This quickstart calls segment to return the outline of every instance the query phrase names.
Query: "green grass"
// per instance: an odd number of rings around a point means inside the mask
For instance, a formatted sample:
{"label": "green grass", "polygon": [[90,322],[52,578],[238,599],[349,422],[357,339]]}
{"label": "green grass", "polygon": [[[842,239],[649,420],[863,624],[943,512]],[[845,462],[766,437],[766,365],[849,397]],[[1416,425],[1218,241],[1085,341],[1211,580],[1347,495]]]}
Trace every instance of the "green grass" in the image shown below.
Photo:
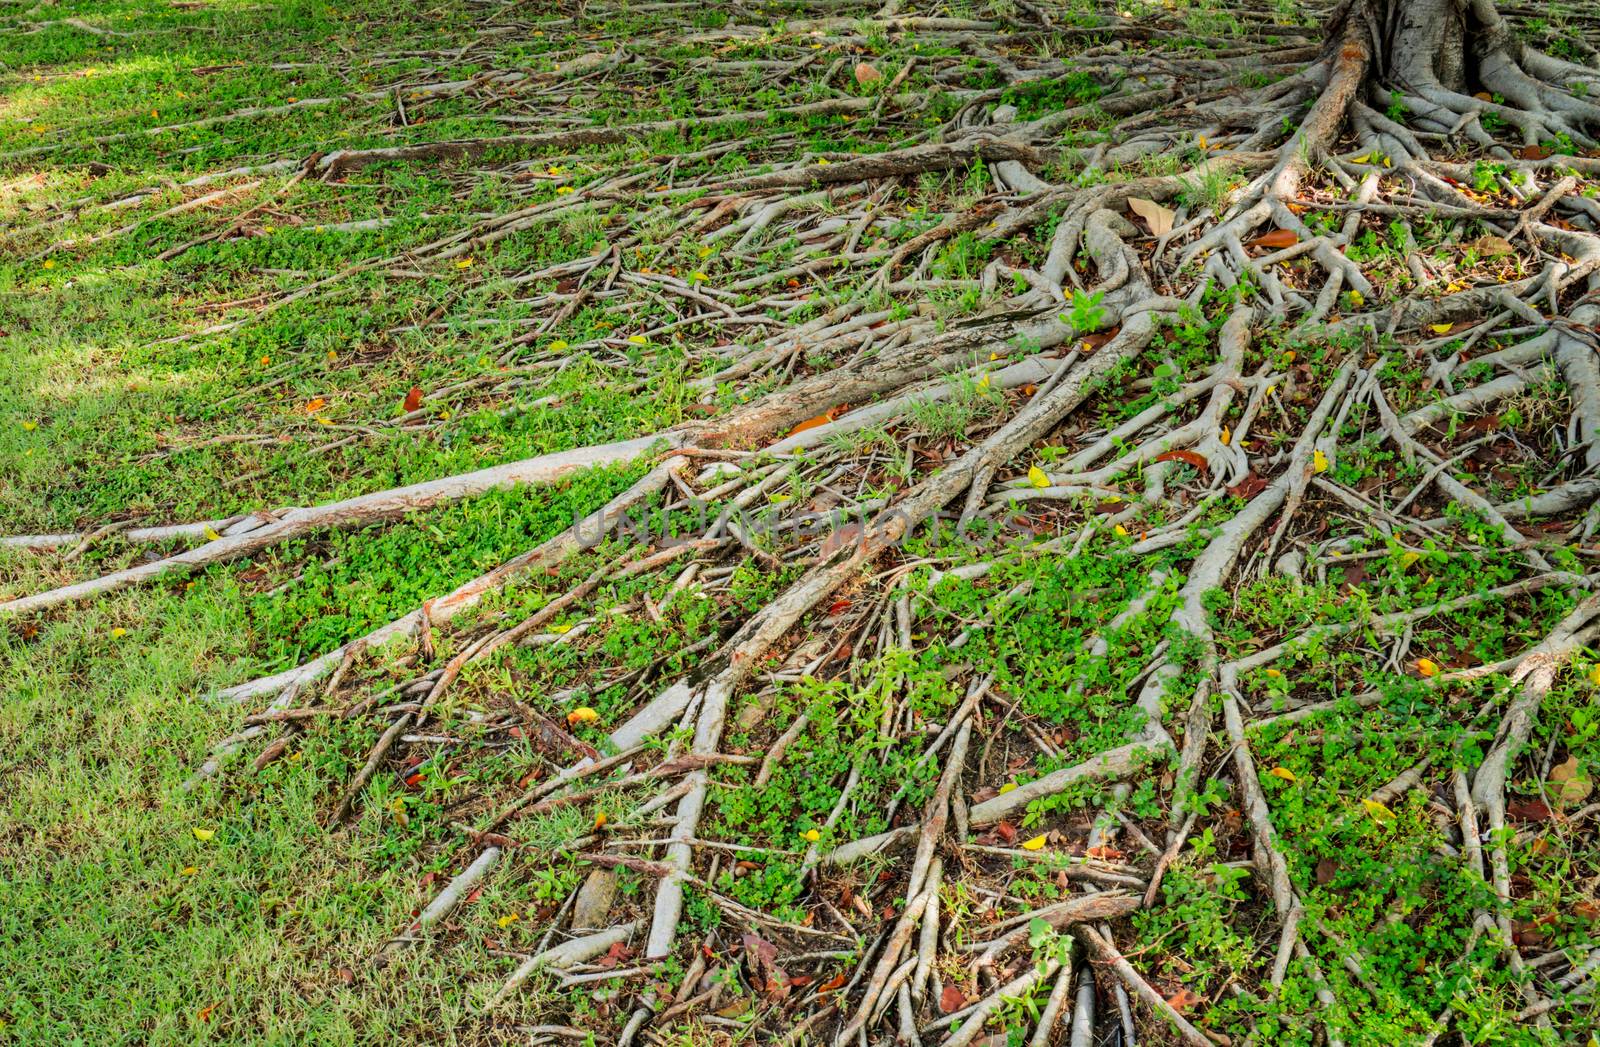
{"label": "green grass", "polygon": [[[703,393],[713,339],[692,326],[638,344],[629,337],[673,318],[669,304],[635,289],[586,302],[543,330],[574,288],[541,270],[623,252],[629,269],[702,273],[711,288],[771,276],[736,302],[786,294],[780,274],[812,256],[788,233],[757,239],[742,260],[716,235],[689,236],[644,196],[562,201],[623,175],[708,174],[735,176],[783,159],[884,149],[937,125],[963,104],[945,91],[998,87],[999,71],[943,38],[851,27],[849,42],[784,37],[783,18],[816,14],[796,4],[771,5],[772,35],[727,42],[716,5],[682,12],[703,40],[657,8],[514,14],[515,32],[487,32],[481,5],[218,0],[200,6],[64,0],[4,19],[11,32],[0,77],[0,519],[7,534],[200,519],[339,498],[662,429],[750,399],[779,381],[773,374]],[[538,981],[493,1019],[476,1012],[589,868],[573,854],[602,812],[615,822],[659,790],[648,784],[520,820],[502,870],[428,942],[381,972],[370,959],[461,866],[467,835],[555,761],[537,738],[494,738],[374,779],[349,826],[327,820],[373,742],[372,720],[323,717],[258,774],[245,753],[187,789],[207,754],[257,709],[219,702],[216,691],[333,650],[547,539],[642,476],[644,460],[541,488],[496,492],[378,527],[312,534],[241,561],[0,626],[0,1043],[500,1043],[537,1019],[619,1028],[633,1002],[613,988],[567,993]],[[911,647],[841,648],[881,579],[862,577],[793,638],[818,674],[740,690],[723,748],[758,761],[799,712],[810,720],[762,789],[753,763],[715,767],[702,836],[753,849],[719,866],[712,890],[785,919],[813,913],[800,855],[914,819],[938,777],[920,752],[979,675],[994,681],[966,791],[1023,783],[1128,741],[1141,725],[1128,700],[1163,642],[1178,670],[1164,699],[1169,727],[1184,716],[1206,652],[1168,622],[1187,565],[1239,500],[1208,505],[1177,546],[1136,556],[1135,536],[1098,532],[1076,558],[1017,547],[980,581],[933,580],[931,571],[990,559],[1021,532],[985,539],[930,526],[908,540]],[[1523,1004],[1492,942],[1464,937],[1486,887],[1438,853],[1448,838],[1417,788],[1381,823],[1359,801],[1428,754],[1437,758],[1429,788],[1486,746],[1510,692],[1502,678],[1443,693],[1373,655],[1393,640],[1359,629],[1301,647],[1240,683],[1257,713],[1377,689],[1379,705],[1343,704],[1293,728],[1251,731],[1273,818],[1294,880],[1320,929],[1306,940],[1347,1004],[1325,1015],[1299,963],[1276,998],[1260,992],[1277,944],[1277,914],[1240,866],[1252,845],[1216,743],[1190,803],[1205,824],[1167,875],[1162,902],[1118,930],[1158,989],[1202,994],[1206,1026],[1239,1039],[1257,1022],[1269,1043],[1307,1043],[1324,1023],[1351,1042],[1409,1042],[1448,1006],[1474,1042],[1541,1042],[1513,1017]],[[607,582],[540,639],[469,667],[428,729],[468,736],[486,713],[596,711],[574,734],[595,745],[657,685],[705,669],[705,655],[804,569],[746,558],[720,589],[672,591],[673,571]],[[1445,505],[1454,530],[1420,542],[1331,515],[1328,531],[1352,546],[1297,585],[1268,572],[1206,597],[1221,659],[1238,658],[1307,630],[1458,597],[1526,575],[1485,522]],[[504,147],[477,161],[374,164],[327,182],[284,168],[183,187],[203,175],[327,152],[544,130],[518,123],[554,92],[573,119],[609,125],[866,93],[848,62],[895,70],[919,59],[904,87],[930,106],[883,123],[833,117],[712,128],[560,153]],[[1157,833],[1174,813],[1170,767],[1155,761],[1125,794],[1091,782],[1030,806],[1005,831],[1051,836],[1036,859],[982,858],[945,889],[951,941],[975,941],[1011,905],[1060,897],[1061,853],[1109,808]],[[1325,382],[1350,352],[1392,353],[1384,384],[1400,412],[1441,397],[1390,339],[1375,346],[1265,329],[1245,364],[1295,375],[1251,428],[1256,457],[1291,446]],[[904,450],[952,452],[1016,403],[963,375],[952,398],[828,447],[883,459],[859,476],[864,496],[893,496],[924,467]],[[1524,824],[1549,846],[1516,850],[1515,924],[1553,947],[1590,948],[1596,854],[1584,838]],[[1114,427],[1213,367],[1218,328],[1247,288],[1208,297],[1096,390],[1084,424]],[[1555,586],[1526,598],[1417,621],[1410,651],[1450,667],[1496,661],[1536,643],[1577,599]],[[885,193],[869,245],[893,247],[986,197],[994,182],[977,164]],[[519,621],[627,550],[618,541],[517,581],[434,638],[446,658],[488,627]],[[970,288],[899,297],[860,288],[860,270],[798,286],[807,301],[762,306],[795,325],[860,292],[898,321],[921,314],[951,325],[994,303]],[[0,599],[35,592],[138,563],[152,551],[109,538],[76,557],[0,552]],[[1589,653],[1561,675],[1534,737],[1537,748],[1600,763]],[[930,275],[970,281],[995,259],[1039,263],[1053,236],[1055,218],[1006,243],[969,231],[939,247]],[[1169,47],[1198,52],[1231,45],[1241,20],[1209,0],[1129,9],[1180,28]],[[1566,418],[1554,383],[1471,425],[1541,449]],[[1353,489],[1418,484],[1425,473],[1379,445],[1350,442],[1329,477]],[[1116,86],[1079,72],[1004,92],[1028,116],[1091,103]],[[1409,280],[1400,231],[1375,224],[1347,252],[1375,279]],[[826,873],[826,898],[893,902],[891,861]],[[1475,481],[1499,501],[1544,483],[1539,454],[1506,454]],[[725,948],[747,929],[695,889],[681,939]],[[399,644],[355,669],[363,696],[414,677],[411,648]],[[1457,253],[1444,225],[1418,223],[1416,248],[1467,280],[1496,272]],[[1072,535],[1107,502],[1018,512],[1018,527]],[[416,87],[510,70],[529,74],[517,89],[416,97]],[[622,75],[566,83],[563,64],[622,46],[631,58]],[[333,102],[149,135],[148,129],[321,98]],[[1077,331],[1101,326],[1101,299],[1078,292],[1063,309]],[[1157,570],[1168,578],[1143,614],[1106,631]],[[660,1030],[691,1045],[728,1032],[687,1017]],[[621,906],[642,913],[654,881],[624,871]],[[774,492],[769,514],[819,493],[810,475]],[[495,238],[494,216],[550,205],[511,236]],[[1105,24],[1097,4],[1072,2],[1061,18],[1084,28]],[[1510,784],[1515,802],[1548,788],[1523,762]],[[1128,527],[1160,527],[1186,507],[1158,504]],[[1105,134],[1093,115],[1062,136],[1068,146]],[[454,235],[479,238],[450,259],[424,253]],[[412,387],[429,395],[421,418],[399,422]],[[901,709],[916,730],[889,740],[881,726]],[[674,958],[654,983],[673,992],[684,971]],[[1145,476],[1130,473],[1109,485],[1132,500]],[[808,58],[801,76],[754,63]],[[1050,739],[1052,756],[1022,736],[1023,721]],[[1335,936],[1369,962],[1352,975]],[[1004,1018],[1017,1025],[1036,1000],[1011,1001]],[[1068,453],[1061,441],[1035,450],[1045,466]],[[1572,550],[1553,549],[1558,568],[1585,569]],[[807,346],[806,369],[843,363]],[[934,59],[960,64],[960,77],[934,78]],[[1350,438],[1371,420],[1360,406],[1345,420]],[[1345,212],[1304,216],[1331,230]]]}

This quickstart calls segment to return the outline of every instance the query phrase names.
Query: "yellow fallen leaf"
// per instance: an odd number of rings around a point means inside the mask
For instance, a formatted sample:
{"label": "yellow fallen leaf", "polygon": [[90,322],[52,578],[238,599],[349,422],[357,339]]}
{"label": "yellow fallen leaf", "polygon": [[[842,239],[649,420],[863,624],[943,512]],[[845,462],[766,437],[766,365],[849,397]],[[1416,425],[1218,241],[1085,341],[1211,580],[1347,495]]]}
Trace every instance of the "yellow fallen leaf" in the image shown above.
{"label": "yellow fallen leaf", "polygon": [[564,185],[557,188],[556,192],[559,195],[564,195],[571,194],[575,191],[573,187]]}
{"label": "yellow fallen leaf", "polygon": [[209,525],[203,526],[203,534],[208,540],[215,541],[220,539],[222,535]]}
{"label": "yellow fallen leaf", "polygon": [[1002,785],[998,791],[1001,796],[1014,790],[1019,786],[1014,782],[1007,782],[1006,784]]}
{"label": "yellow fallen leaf", "polygon": [[1408,550],[1401,555],[1400,559],[1400,563],[1402,570],[1407,569],[1417,563],[1421,558],[1421,554],[1414,551]]}
{"label": "yellow fallen leaf", "polygon": [[1031,485],[1036,488],[1046,488],[1050,486],[1050,480],[1047,474],[1037,466],[1030,466],[1028,473],[1028,479]]}
{"label": "yellow fallen leaf", "polygon": [[461,269],[465,269],[470,268],[473,264],[473,259],[469,257],[461,259],[456,262],[456,268]]}
{"label": "yellow fallen leaf", "polygon": [[975,383],[977,389],[987,389],[990,385],[990,376],[986,373],[981,376]]}
{"label": "yellow fallen leaf", "polygon": [[192,876],[198,873],[198,868],[195,866],[186,866],[181,870],[181,874],[187,876]]}
{"label": "yellow fallen leaf", "polygon": [[1329,467],[1329,462],[1325,453],[1320,450],[1315,450],[1313,457],[1313,472],[1319,474],[1327,471]]}
{"label": "yellow fallen leaf", "polygon": [[1347,293],[1347,298],[1352,306],[1358,308],[1364,305],[1364,296],[1360,291],[1352,290]]}
{"label": "yellow fallen leaf", "polygon": [[702,246],[698,249],[697,254],[698,258],[704,259],[710,256],[713,252],[713,248],[709,246]]}
{"label": "yellow fallen leaf", "polygon": [[1281,678],[1283,674],[1281,671],[1273,668],[1268,668],[1265,672],[1268,677],[1273,678]]}
{"label": "yellow fallen leaf", "polygon": [[46,259],[42,264],[42,268],[49,269],[54,268],[55,264],[54,259]]}
{"label": "yellow fallen leaf", "polygon": [[569,342],[558,338],[549,344],[548,349],[556,352],[563,351],[569,348]]}
{"label": "yellow fallen leaf", "polygon": [[627,338],[628,342],[635,345],[648,345],[648,340],[644,335],[637,335],[632,335]]}
{"label": "yellow fallen leaf", "polygon": [[1597,664],[1591,671],[1588,678],[1591,683],[1600,688],[1600,664]]}
{"label": "yellow fallen leaf", "polygon": [[708,282],[710,278],[706,273],[700,271],[696,271],[691,274],[693,282]]}
{"label": "yellow fallen leaf", "polygon": [[822,836],[817,829],[813,828],[807,830],[802,834],[802,838],[806,841],[812,843],[818,842]]}
{"label": "yellow fallen leaf", "polygon": [[1220,432],[1219,437],[1220,443],[1226,446],[1231,442],[1231,431],[1229,427],[1223,426]]}
{"label": "yellow fallen leaf", "polygon": [[1434,333],[1442,335],[1447,334],[1454,328],[1454,323],[1430,324],[1430,328]]}
{"label": "yellow fallen leaf", "polygon": [[127,629],[120,627],[116,627],[111,630],[111,636],[114,638],[123,638],[127,633]]}
{"label": "yellow fallen leaf", "polygon": [[1119,523],[1114,526],[1114,533],[1119,537],[1126,537],[1130,534],[1123,525]]}
{"label": "yellow fallen leaf", "polygon": [[1030,851],[1036,851],[1040,850],[1045,846],[1046,840],[1046,835],[1040,835],[1025,841],[1020,845],[1022,849]]}
{"label": "yellow fallen leaf", "polygon": [[215,836],[215,830],[196,827],[192,829],[193,836],[198,840],[202,842],[210,841]]}
{"label": "yellow fallen leaf", "polygon": [[1431,660],[1426,658],[1418,658],[1415,663],[1418,671],[1423,677],[1432,677],[1438,674],[1440,670],[1439,665]]}
{"label": "yellow fallen leaf", "polygon": [[37,427],[37,422],[29,420],[21,422],[24,431],[34,431]]}
{"label": "yellow fallen leaf", "polygon": [[567,717],[568,725],[574,725],[597,722],[599,715],[593,708],[585,707],[580,707],[568,712]]}
{"label": "yellow fallen leaf", "polygon": [[499,917],[496,921],[497,926],[502,929],[508,928],[511,924],[519,920],[519,914],[512,913]]}
{"label": "yellow fallen leaf", "polygon": [[556,624],[548,627],[548,632],[558,634],[564,634],[570,631],[573,625],[568,624]]}
{"label": "yellow fallen leaf", "polygon": [[1361,802],[1368,815],[1376,822],[1395,821],[1398,817],[1392,810],[1380,802],[1366,798],[1362,798]]}
{"label": "yellow fallen leaf", "polygon": [[1298,781],[1297,777],[1290,771],[1286,768],[1278,766],[1271,769],[1269,772],[1272,776],[1279,778],[1289,783],[1294,783]]}

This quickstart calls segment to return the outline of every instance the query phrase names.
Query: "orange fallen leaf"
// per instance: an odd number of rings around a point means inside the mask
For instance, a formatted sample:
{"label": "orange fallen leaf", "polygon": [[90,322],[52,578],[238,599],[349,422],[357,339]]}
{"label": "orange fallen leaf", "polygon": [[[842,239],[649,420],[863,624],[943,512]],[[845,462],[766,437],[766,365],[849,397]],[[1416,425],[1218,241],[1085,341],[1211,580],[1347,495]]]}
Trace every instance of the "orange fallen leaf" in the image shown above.
{"label": "orange fallen leaf", "polygon": [[1276,250],[1293,246],[1299,242],[1297,234],[1291,230],[1279,228],[1247,242],[1246,246]]}
{"label": "orange fallen leaf", "polygon": [[788,435],[792,436],[805,431],[831,422],[846,408],[841,405],[800,423],[790,430]]}
{"label": "orange fallen leaf", "polygon": [[1180,988],[1177,992],[1166,998],[1166,1002],[1175,1010],[1181,1012],[1192,1007],[1201,1002],[1201,998],[1186,988]]}
{"label": "orange fallen leaf", "polygon": [[318,397],[309,401],[305,406],[306,413],[313,414],[326,406],[327,402],[324,398]]}

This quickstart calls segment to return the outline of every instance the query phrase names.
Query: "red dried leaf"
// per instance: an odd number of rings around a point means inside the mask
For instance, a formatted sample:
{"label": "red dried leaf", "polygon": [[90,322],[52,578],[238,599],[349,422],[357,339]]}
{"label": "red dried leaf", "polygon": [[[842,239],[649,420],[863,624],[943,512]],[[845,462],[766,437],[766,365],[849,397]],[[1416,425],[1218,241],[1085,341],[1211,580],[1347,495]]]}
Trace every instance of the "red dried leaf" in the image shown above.
{"label": "red dried leaf", "polygon": [[1243,481],[1228,488],[1229,494],[1235,497],[1246,499],[1252,498],[1267,488],[1267,483],[1252,470]]}
{"label": "red dried leaf", "polygon": [[1522,147],[1517,151],[1517,155],[1520,159],[1536,161],[1549,158],[1553,152],[1550,148],[1540,145],[1527,145]]}
{"label": "red dried leaf", "polygon": [[838,615],[849,609],[852,605],[851,599],[840,599],[831,604],[827,611],[827,615]]}
{"label": "red dried leaf", "polygon": [[1544,801],[1536,799],[1515,802],[1507,805],[1507,814],[1517,821],[1538,822],[1551,821],[1554,815],[1551,809]]}
{"label": "red dried leaf", "polygon": [[1201,470],[1208,470],[1208,461],[1203,455],[1191,450],[1174,450],[1160,454],[1155,458],[1155,462],[1170,461],[1181,461],[1191,465]]}
{"label": "red dried leaf", "polygon": [[844,986],[846,982],[846,974],[840,973],[821,985],[816,992],[820,995],[835,991]]}
{"label": "red dried leaf", "polygon": [[423,391],[420,386],[413,386],[407,394],[403,402],[403,408],[407,413],[415,411],[419,409],[421,405],[423,396]]}
{"label": "red dried leaf", "polygon": [[1002,821],[995,826],[996,834],[1008,845],[1015,841],[1018,833],[1016,828],[1006,821]]}
{"label": "red dried leaf", "polygon": [[1076,345],[1087,353],[1096,350],[1109,342],[1120,333],[1121,329],[1120,325],[1103,332],[1088,334],[1083,336]]}
{"label": "red dried leaf", "polygon": [[964,1008],[966,1004],[966,998],[960,989],[953,984],[946,984],[940,996],[939,1004],[941,1012],[945,1014],[952,1014]]}
{"label": "red dried leaf", "polygon": [[608,969],[614,968],[630,956],[631,952],[624,942],[616,942],[610,948],[605,955],[596,961],[598,966]]}

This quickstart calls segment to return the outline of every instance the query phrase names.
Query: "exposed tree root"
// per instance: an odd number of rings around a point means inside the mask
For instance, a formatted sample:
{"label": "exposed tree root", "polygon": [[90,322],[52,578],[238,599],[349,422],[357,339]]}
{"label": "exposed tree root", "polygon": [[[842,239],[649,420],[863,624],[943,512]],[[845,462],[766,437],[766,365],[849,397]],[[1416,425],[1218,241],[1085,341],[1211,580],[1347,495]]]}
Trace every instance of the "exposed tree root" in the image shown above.
{"label": "exposed tree root", "polygon": [[[1600,107],[1580,89],[1600,74],[1527,49],[1483,0],[1350,0],[1335,11],[1325,48],[1253,31],[1232,56],[1168,58],[1114,51],[1152,85],[1105,99],[1116,125],[1077,155],[1082,184],[1057,181],[1061,133],[1082,111],[1025,119],[994,90],[963,90],[937,141],[901,140],[886,152],[671,183],[675,169],[616,172],[573,194],[493,218],[409,254],[405,266],[435,266],[608,199],[648,209],[674,243],[721,243],[737,254],[780,235],[807,245],[790,268],[755,267],[729,289],[642,270],[634,242],[530,274],[542,318],[504,350],[527,373],[564,365],[539,342],[582,307],[626,313],[642,297],[672,312],[635,345],[684,329],[737,331],[741,344],[696,346],[696,391],[746,386],[759,392],[681,428],[331,503],[180,525],[5,538],[28,551],[210,538],[189,550],[0,604],[17,616],[226,562],[323,529],[367,525],[502,487],[544,485],[582,468],[667,453],[640,481],[570,530],[348,644],[220,695],[268,709],[214,751],[203,776],[220,778],[271,729],[337,717],[372,729],[332,805],[331,826],[366,814],[375,782],[428,765],[490,764],[507,746],[483,741],[514,726],[538,765],[515,790],[486,791],[453,811],[452,877],[379,958],[440,934],[474,886],[532,860],[582,869],[484,1012],[506,1009],[542,970],[627,984],[605,1042],[650,1042],[668,1020],[715,1017],[740,978],[777,1042],[973,1044],[1015,1018],[1014,998],[1044,1000],[1025,1042],[1085,1044],[1128,1012],[1145,1042],[1209,1043],[1206,1010],[1225,1001],[1335,1045],[1360,993],[1379,996],[1360,950],[1310,896],[1316,862],[1292,857],[1276,824],[1287,768],[1263,770],[1255,749],[1328,714],[1378,709],[1393,695],[1256,686],[1337,647],[1413,684],[1441,718],[1472,722],[1473,687],[1500,673],[1514,692],[1482,760],[1429,751],[1363,792],[1331,835],[1426,791],[1452,831],[1443,849],[1486,885],[1461,961],[1489,934],[1519,972],[1520,1013],[1535,1022],[1594,985],[1577,963],[1563,983],[1520,951],[1508,782],[1545,782],[1530,747],[1542,704],[1597,634],[1596,578],[1565,545],[1593,540],[1600,450],[1600,209],[1525,147],[1600,140]],[[1277,938],[1270,964],[1202,1001],[1109,923],[1166,905],[1163,881],[1224,835],[1260,882],[1253,916]],[[781,720],[775,703],[823,680],[865,689],[887,679],[864,748],[836,775],[830,815],[791,849],[722,839],[721,796],[783,780],[816,725],[809,712]],[[1061,692],[1101,697],[1092,725],[1029,714],[1030,680],[996,680],[986,639],[1040,595],[1017,566],[1101,559],[1148,581],[1089,611],[1084,649],[1061,651]],[[866,119],[924,104],[895,88],[886,93],[701,117],[328,153],[296,168],[332,180],[377,163],[521,158],[652,135],[843,114]],[[1328,584],[1355,602],[1368,562],[1435,555],[1492,560],[1496,584],[1436,600],[1408,580],[1403,602],[1314,623],[1287,619],[1244,640],[1221,627],[1227,602]],[[1427,289],[1432,256],[1399,262],[1414,284],[1392,294],[1363,267],[1361,237],[1429,212],[1504,241],[1519,270],[1491,286]],[[1515,659],[1475,670],[1412,656],[1416,629],[1447,614],[1513,605],[1541,623],[1565,599],[1557,624]],[[997,191],[892,243],[868,231],[904,179],[989,162]],[[595,664],[570,682],[470,715],[451,700],[527,652],[576,646]],[[660,625],[695,599],[708,604],[690,649],[642,661],[584,644],[584,632],[620,612]],[[989,21],[891,16],[883,31],[943,33],[1018,84],[1063,72],[1026,63]],[[1486,451],[1511,411],[1542,411],[1541,448],[1513,448],[1543,474],[1507,494]],[[740,902],[730,887],[776,853],[794,861],[804,921]],[[1492,207],[1443,160],[1464,142],[1520,178]],[[996,252],[975,276],[940,275],[933,263],[952,242],[1000,245],[1036,234],[1034,257]],[[954,699],[932,708],[896,655],[938,644]],[[980,610],[945,614],[929,594],[996,575],[1008,587]],[[619,522],[713,506],[688,533],[629,541]],[[1036,906],[1011,891],[1017,871],[1050,859],[1062,897]],[[934,291],[972,292],[983,307],[947,321],[900,305]],[[552,845],[523,835],[536,820],[595,806],[601,816]],[[869,290],[816,307],[798,289],[845,276]],[[892,753],[907,778],[887,800],[861,784]],[[1055,32],[1047,4],[1008,7],[1027,34]],[[780,580],[748,607],[737,587],[752,567]],[[937,437],[927,420],[953,404],[985,406]],[[347,271],[262,304],[261,313],[329,290]],[[1141,785],[1163,815],[1137,814],[1112,784]],[[1084,825],[1072,805],[1099,788],[1105,826]],[[1267,87],[1239,88],[1234,74],[1247,61],[1275,71]],[[516,581],[541,597],[513,615],[496,602]],[[823,18],[783,33],[866,31],[853,19]],[[584,700],[600,693],[617,711],[601,735]],[[1207,365],[1184,359],[1179,331],[1201,333]],[[628,348],[601,336],[577,349],[623,360]],[[872,834],[834,837],[874,803]],[[654,980],[671,966],[693,972],[670,995]],[[1446,1012],[1416,1034],[1437,1037],[1462,1015]],[[1140,158],[1156,174],[1102,181]],[[716,922],[712,943],[687,942],[684,929]],[[310,684],[333,674],[319,702],[297,707]],[[1126,41],[1162,30],[1115,22]],[[644,891],[618,897],[619,874]]]}

